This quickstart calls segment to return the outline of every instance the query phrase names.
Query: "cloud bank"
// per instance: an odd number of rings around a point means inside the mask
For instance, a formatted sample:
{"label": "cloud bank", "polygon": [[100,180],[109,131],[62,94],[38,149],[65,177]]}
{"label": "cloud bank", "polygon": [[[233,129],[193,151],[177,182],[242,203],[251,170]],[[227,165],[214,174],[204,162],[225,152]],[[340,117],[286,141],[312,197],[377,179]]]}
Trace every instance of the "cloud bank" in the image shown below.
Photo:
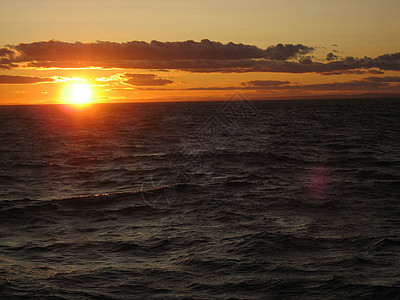
{"label": "cloud bank", "polygon": [[183,88],[141,88],[141,90],[161,90],[165,91],[184,90],[241,90],[264,91],[282,91],[280,92],[297,91],[321,92],[330,91],[328,92],[343,91],[349,92],[356,91],[364,91],[377,92],[381,91],[399,93],[400,91],[400,85],[396,83],[400,82],[400,76],[387,76],[385,77],[369,77],[358,80],[354,80],[346,82],[321,83],[319,84],[297,84],[287,81],[263,80],[254,80],[240,83],[240,86],[216,87],[205,87]]}
{"label": "cloud bank", "polygon": [[167,42],[153,41],[149,43],[141,41],[133,41],[124,43],[101,41],[92,43],[52,41],[44,41],[28,43],[21,43],[17,45],[9,45],[0,49],[0,69],[27,68],[86,68],[91,67],[129,69],[153,69],[178,70],[201,73],[221,72],[226,73],[261,72],[306,73],[320,73],[326,75],[371,72],[381,72],[387,70],[400,71],[400,52],[385,54],[374,58],[366,57],[361,58],[351,57],[342,58],[330,52],[322,61],[314,61],[310,54],[314,51],[314,47],[301,44],[279,44],[270,46],[265,49],[256,46],[239,43],[222,43],[206,39],[199,41]]}

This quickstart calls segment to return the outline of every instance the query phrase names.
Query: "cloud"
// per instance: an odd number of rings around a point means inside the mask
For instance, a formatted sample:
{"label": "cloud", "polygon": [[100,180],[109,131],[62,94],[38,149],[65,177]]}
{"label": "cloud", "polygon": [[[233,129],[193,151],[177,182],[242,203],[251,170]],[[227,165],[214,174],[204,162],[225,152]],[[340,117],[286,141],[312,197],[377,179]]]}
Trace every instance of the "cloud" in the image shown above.
{"label": "cloud", "polygon": [[[392,60],[387,62],[381,58],[360,58],[346,57],[344,59],[325,63],[319,62],[313,62],[308,59],[301,60],[300,62],[292,61],[264,60],[247,59],[237,60],[217,60],[213,61],[207,60],[183,60],[158,62],[154,66],[154,62],[146,63],[140,65],[136,64],[130,66],[136,68],[145,68],[150,66],[154,69],[156,65],[162,65],[164,69],[176,69],[184,71],[202,73],[210,73],[214,72],[231,73],[260,72],[299,73],[324,73],[340,71],[355,70],[368,70],[372,69],[387,70],[392,70],[396,71],[400,70],[400,61]],[[373,74],[376,70],[371,72]]]}
{"label": "cloud", "polygon": [[347,82],[338,82],[318,84],[301,85],[295,86],[291,86],[291,88],[296,89],[302,90],[317,91],[352,91],[356,90],[369,91],[375,91],[375,90],[388,87],[388,83],[382,83],[363,80],[354,80]]}
{"label": "cloud", "polygon": [[400,76],[387,76],[383,77],[368,77],[363,79],[369,81],[374,82],[383,82],[387,83],[394,82],[400,82]]}
{"label": "cloud", "polygon": [[275,60],[287,60],[295,57],[299,55],[304,55],[309,53],[313,51],[315,49],[312,47],[310,47],[300,44],[295,45],[291,44],[278,44],[275,46],[271,46],[269,47],[265,50],[266,56],[263,57],[268,59]]}
{"label": "cloud", "polygon": [[0,63],[0,69],[7,70],[9,70],[14,68],[18,68],[19,66],[16,64],[11,63],[7,62],[8,63]]}
{"label": "cloud", "polygon": [[307,55],[314,51],[313,47],[300,44],[277,44],[263,49],[257,46],[231,42],[226,44],[205,39],[198,42],[190,40],[179,42],[167,42],[153,41],[149,43],[141,41],[134,41],[122,43],[115,42],[99,41],[92,43],[52,41],[45,41],[12,45],[0,49],[0,68],[6,69],[30,67],[35,68],[83,68],[92,67],[105,68],[163,70],[178,70],[201,73],[221,72],[226,73],[262,72],[302,73],[322,73],[326,75],[336,74],[333,72],[351,72],[357,70],[369,70],[374,69],[400,71],[400,52],[386,54],[373,58],[365,57],[361,58],[349,57],[341,58],[331,52],[326,57],[324,62],[311,60]]}
{"label": "cloud", "polygon": [[79,42],[71,43],[53,40],[29,43],[21,43],[17,45],[12,45],[7,48],[0,49],[0,56],[13,56],[15,51],[19,54],[17,61],[21,62],[25,61],[66,61],[75,60],[84,61],[91,60],[95,61],[114,60],[155,60],[190,59],[215,59],[219,60],[261,58],[283,60],[295,57],[296,55],[310,53],[314,48],[303,45],[283,44],[271,46],[264,50],[254,45],[237,44],[232,42],[224,44],[206,39],[202,39],[199,43],[191,40],[180,42],[165,42],[153,41],[149,43],[142,41],[134,41],[123,43],[98,41],[94,43],[83,43]]}
{"label": "cloud", "polygon": [[336,60],[339,59],[339,56],[336,55],[331,52],[327,54],[326,59],[328,61]]}
{"label": "cloud", "polygon": [[153,74],[133,74],[125,73],[124,76],[126,79],[124,82],[127,84],[135,86],[162,86],[173,83],[173,81],[171,80],[159,78],[157,75]]}
{"label": "cloud", "polygon": [[241,85],[246,86],[263,88],[267,88],[285,85],[290,84],[290,82],[288,81],[284,81],[266,80],[251,80],[253,81],[243,82],[242,81]]}
{"label": "cloud", "polygon": [[314,84],[295,84],[288,81],[257,80],[255,80],[240,83],[240,86],[218,87],[204,87],[182,88],[141,88],[146,91],[155,90],[171,91],[182,90],[244,90],[267,91],[286,91],[329,92],[345,91],[348,92],[357,91],[372,92],[381,91],[390,92],[388,91],[400,92],[400,85],[390,85],[389,82],[399,82],[400,77],[392,77],[370,77],[359,80],[355,80],[344,82],[337,82]]}
{"label": "cloud", "polygon": [[341,70],[326,72],[322,72],[319,74],[324,75],[353,75],[370,74],[384,74],[384,72],[377,70],[372,69],[368,70],[362,70],[357,69],[353,70]]}
{"label": "cloud", "polygon": [[141,41],[134,41],[123,43],[98,41],[94,43],[83,43],[79,42],[71,43],[53,40],[29,43],[21,43],[17,45],[10,45],[6,48],[0,49],[0,58],[6,63],[26,63],[30,66],[41,67],[88,67],[93,66],[110,67],[114,64],[118,67],[133,67],[135,63],[153,62],[154,69],[163,69],[163,62],[194,60],[239,60],[254,59],[287,60],[312,52],[315,48],[299,44],[279,44],[263,49],[256,46],[230,42],[225,44],[204,39],[199,42],[190,40],[181,42],[165,42],[153,41],[149,43]]}
{"label": "cloud", "polygon": [[377,57],[377,59],[384,61],[399,61],[400,59],[400,52],[397,53],[387,54],[382,55]]}
{"label": "cloud", "polygon": [[162,86],[174,83],[174,81],[172,80],[161,78],[155,74],[139,74],[123,73],[116,74],[106,77],[96,78],[96,81],[103,82],[106,84],[125,84],[135,86]]}
{"label": "cloud", "polygon": [[45,82],[52,82],[55,80],[51,78],[45,78],[26,76],[20,76],[4,75],[0,75],[0,84],[29,84]]}
{"label": "cloud", "polygon": [[10,56],[14,54],[14,51],[11,50],[7,48],[1,48],[0,51],[0,56]]}

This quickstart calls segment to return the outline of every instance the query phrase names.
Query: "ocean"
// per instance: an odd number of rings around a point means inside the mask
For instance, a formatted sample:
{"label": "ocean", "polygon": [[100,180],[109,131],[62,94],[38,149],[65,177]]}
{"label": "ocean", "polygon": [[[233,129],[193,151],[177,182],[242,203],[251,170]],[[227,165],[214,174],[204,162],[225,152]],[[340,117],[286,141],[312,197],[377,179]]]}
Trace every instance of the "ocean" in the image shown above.
{"label": "ocean", "polygon": [[194,102],[99,104],[78,108],[59,105],[0,106],[0,299],[400,299],[400,99],[300,100],[248,101],[237,93],[231,100],[216,102]]}

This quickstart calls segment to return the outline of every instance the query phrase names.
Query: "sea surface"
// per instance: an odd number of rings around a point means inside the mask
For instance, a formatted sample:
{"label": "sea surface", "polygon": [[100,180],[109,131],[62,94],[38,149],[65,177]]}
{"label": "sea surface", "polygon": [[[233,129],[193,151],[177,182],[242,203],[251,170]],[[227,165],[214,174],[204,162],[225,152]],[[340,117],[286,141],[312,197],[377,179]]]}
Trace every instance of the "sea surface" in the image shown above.
{"label": "sea surface", "polygon": [[249,101],[237,93],[232,99],[220,102],[141,103],[127,104],[97,104],[81,108],[58,105],[0,106],[0,299],[396,299],[400,299],[400,99]]}

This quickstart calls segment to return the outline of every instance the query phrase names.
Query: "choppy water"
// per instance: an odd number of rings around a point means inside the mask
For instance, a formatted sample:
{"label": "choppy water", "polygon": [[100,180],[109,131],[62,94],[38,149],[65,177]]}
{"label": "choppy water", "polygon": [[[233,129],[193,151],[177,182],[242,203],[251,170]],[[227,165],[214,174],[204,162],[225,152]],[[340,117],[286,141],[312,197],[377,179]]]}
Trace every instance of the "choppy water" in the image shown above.
{"label": "choppy water", "polygon": [[75,111],[62,106],[0,106],[0,299],[6,299],[276,299],[333,299],[354,298],[399,299],[400,289],[400,100],[362,100],[264,101],[248,102],[238,96],[239,101],[190,103],[155,103],[98,105]]}

